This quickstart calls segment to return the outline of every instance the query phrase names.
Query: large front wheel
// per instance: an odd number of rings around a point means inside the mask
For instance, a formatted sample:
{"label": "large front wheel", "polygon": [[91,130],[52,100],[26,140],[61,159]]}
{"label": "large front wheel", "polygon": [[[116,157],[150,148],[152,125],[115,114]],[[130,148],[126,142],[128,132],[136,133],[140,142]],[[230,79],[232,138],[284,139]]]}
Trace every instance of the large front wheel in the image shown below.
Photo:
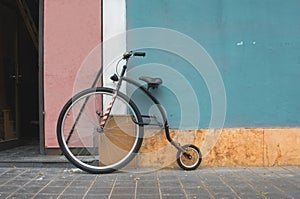
{"label": "large front wheel", "polygon": [[[143,128],[141,115],[135,104],[125,95],[120,92],[115,96],[115,91],[108,88],[92,88],[83,91],[76,95],[67,102],[60,113],[57,125],[57,137],[60,148],[67,159],[77,167],[89,173],[109,173],[120,169],[129,163],[135,157],[141,146],[143,138]],[[110,114],[106,121],[104,128],[101,128],[100,123],[104,116],[107,109],[111,109]],[[112,107],[110,108],[112,102]]]}

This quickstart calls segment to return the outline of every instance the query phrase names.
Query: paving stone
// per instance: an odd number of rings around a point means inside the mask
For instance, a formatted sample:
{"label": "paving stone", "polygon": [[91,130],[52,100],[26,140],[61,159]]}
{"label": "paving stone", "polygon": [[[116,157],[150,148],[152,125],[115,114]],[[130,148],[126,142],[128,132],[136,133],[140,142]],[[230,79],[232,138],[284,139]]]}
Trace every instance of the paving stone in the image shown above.
{"label": "paving stone", "polygon": [[87,194],[90,195],[106,195],[106,196],[110,195],[110,194],[112,190],[112,188],[93,188],[89,189],[89,190]]}
{"label": "paving stone", "polygon": [[41,190],[43,189],[43,187],[29,186],[25,186],[23,187],[22,187],[16,192],[17,194],[26,193],[32,194],[37,193]]}
{"label": "paving stone", "polygon": [[171,194],[173,195],[176,194],[180,195],[185,193],[184,192],[182,188],[180,187],[162,187],[160,188],[162,195],[166,195]]}
{"label": "paving stone", "polygon": [[1,190],[0,193],[0,198],[6,198],[11,194],[9,193],[1,193]]}
{"label": "paving stone", "polygon": [[112,182],[94,182],[92,185],[93,188],[109,188],[113,187],[114,183]]}
{"label": "paving stone", "polygon": [[53,181],[49,180],[31,180],[33,181],[29,181],[25,186],[45,186]]}
{"label": "paving stone", "polygon": [[0,186],[0,193],[11,193],[15,192],[22,187],[18,186],[8,185],[2,185],[4,186]]}
{"label": "paving stone", "polygon": [[139,180],[138,184],[136,185],[139,187],[158,187],[158,181],[145,181]]}
{"label": "paving stone", "polygon": [[158,194],[145,195],[141,194],[137,194],[137,199],[160,199],[160,195]]}
{"label": "paving stone", "polygon": [[74,195],[70,194],[71,195],[65,194],[63,194],[59,196],[59,199],[80,199],[84,198],[84,195],[76,195],[72,194]]}
{"label": "paving stone", "polygon": [[14,179],[9,181],[4,185],[9,186],[22,186],[28,183],[30,181],[26,180],[18,180]]}
{"label": "paving stone", "polygon": [[116,180],[115,187],[136,187],[137,182],[135,181],[137,180],[129,180],[131,181],[127,180],[121,181],[118,180],[117,182]]}
{"label": "paving stone", "polygon": [[64,187],[69,185],[73,182],[72,181],[60,180],[54,180],[50,182],[49,182],[48,186],[59,187],[65,186]]}
{"label": "paving stone", "polygon": [[40,193],[47,194],[58,194],[56,193],[60,194],[65,188],[66,187],[50,187],[48,186],[44,188],[40,191]]}
{"label": "paving stone", "polygon": [[151,194],[155,195],[159,194],[159,188],[157,187],[158,188],[140,187],[138,188],[137,189],[137,194],[140,195],[151,195]]}
{"label": "paving stone", "polygon": [[64,190],[63,195],[84,195],[87,191],[89,187],[68,187]]}
{"label": "paving stone", "polygon": [[126,195],[122,194],[114,194],[110,196],[110,199],[133,199],[133,196],[130,194]]}
{"label": "paving stone", "polygon": [[89,187],[92,183],[92,181],[80,180],[73,180],[75,181],[71,181],[70,186],[75,187]]}
{"label": "paving stone", "polygon": [[135,191],[135,190],[134,186],[133,188],[126,188],[117,187],[113,188],[112,194],[121,194],[128,195],[126,194],[134,195]]}
{"label": "paving stone", "polygon": [[88,199],[108,199],[108,196],[104,195],[90,194],[88,194],[83,198]]}
{"label": "paving stone", "polygon": [[22,193],[24,194],[20,193],[18,194],[13,194],[8,196],[8,199],[28,199],[33,198],[34,194]]}
{"label": "paving stone", "polygon": [[35,194],[33,198],[36,199],[56,199],[60,196],[57,194],[37,194],[36,196]]}
{"label": "paving stone", "polygon": [[186,196],[184,195],[178,194],[174,195],[164,194],[162,195],[162,199],[179,199],[186,198]]}
{"label": "paving stone", "polygon": [[160,187],[181,187],[181,183],[177,180],[173,180],[175,181],[160,181]]}
{"label": "paving stone", "polygon": [[213,198],[214,199],[214,197],[208,194],[200,193],[201,194],[196,194],[188,195],[187,198],[190,199],[201,199],[206,198],[204,199],[209,199]]}
{"label": "paving stone", "polygon": [[206,189],[202,188],[185,188],[185,193],[186,191],[187,195],[209,195],[209,193]]}
{"label": "paving stone", "polygon": [[239,198],[238,196],[232,193],[224,192],[213,192],[213,197],[217,199],[235,199]]}

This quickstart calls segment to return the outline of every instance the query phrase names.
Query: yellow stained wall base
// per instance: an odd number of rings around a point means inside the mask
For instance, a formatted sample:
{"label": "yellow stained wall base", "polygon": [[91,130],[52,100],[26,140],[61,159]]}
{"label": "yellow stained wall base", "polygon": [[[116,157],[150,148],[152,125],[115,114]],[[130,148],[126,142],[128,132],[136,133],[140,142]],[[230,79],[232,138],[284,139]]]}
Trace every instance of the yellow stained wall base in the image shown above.
{"label": "yellow stained wall base", "polygon": [[[269,166],[292,165],[300,165],[300,128],[282,128],[266,129],[262,128],[256,129],[249,129],[240,128],[236,129],[208,130],[171,130],[171,137],[177,142],[183,144],[194,144],[200,148],[203,154],[203,160],[201,166]],[[164,131],[160,132],[153,132],[153,130],[145,130],[145,138],[139,154],[131,164],[140,167],[177,167],[176,160],[176,155],[177,151],[166,139],[164,135]]]}
{"label": "yellow stained wall base", "polygon": [[[300,128],[255,128],[251,129],[241,128],[232,128],[230,129],[218,129],[180,130],[170,130],[170,134],[174,141],[182,145],[189,144],[193,144],[199,147],[203,156],[202,166],[269,166],[292,165],[300,165]],[[134,160],[127,166],[132,167],[177,167],[176,160],[177,150],[167,141],[164,130],[160,129],[148,129],[147,125],[144,132],[144,138],[142,146]],[[110,135],[120,135],[123,139],[118,139],[114,136],[108,138],[110,141],[112,150],[116,153],[107,157],[101,153],[106,150],[100,148],[99,150],[101,157],[106,157],[108,162],[113,160],[129,149],[133,142],[132,136],[135,124],[132,121],[131,117],[114,115],[106,126],[112,126],[108,129],[114,132]],[[127,124],[127,126],[122,125],[122,130],[117,124]]]}

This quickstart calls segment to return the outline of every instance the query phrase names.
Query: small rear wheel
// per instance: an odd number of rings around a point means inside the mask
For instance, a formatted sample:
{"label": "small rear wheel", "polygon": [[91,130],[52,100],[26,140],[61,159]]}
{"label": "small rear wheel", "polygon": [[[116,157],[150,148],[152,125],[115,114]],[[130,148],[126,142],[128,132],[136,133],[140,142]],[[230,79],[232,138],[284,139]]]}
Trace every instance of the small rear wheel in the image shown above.
{"label": "small rear wheel", "polygon": [[188,145],[184,145],[183,148],[186,151],[184,152],[183,152],[179,150],[177,153],[177,162],[180,167],[185,170],[194,170],[198,168],[201,163],[202,159],[202,155],[199,148],[194,145],[190,144]]}

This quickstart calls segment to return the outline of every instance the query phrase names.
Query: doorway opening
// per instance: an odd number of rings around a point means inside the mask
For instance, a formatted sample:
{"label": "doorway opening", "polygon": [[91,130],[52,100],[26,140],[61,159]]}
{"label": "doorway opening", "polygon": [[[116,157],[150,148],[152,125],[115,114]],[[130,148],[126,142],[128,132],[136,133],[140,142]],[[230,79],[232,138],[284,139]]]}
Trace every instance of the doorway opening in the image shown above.
{"label": "doorway opening", "polygon": [[40,137],[39,134],[39,64],[38,36],[39,14],[39,0],[0,0],[0,88],[0,150],[3,150],[22,145],[35,143],[39,146]]}

